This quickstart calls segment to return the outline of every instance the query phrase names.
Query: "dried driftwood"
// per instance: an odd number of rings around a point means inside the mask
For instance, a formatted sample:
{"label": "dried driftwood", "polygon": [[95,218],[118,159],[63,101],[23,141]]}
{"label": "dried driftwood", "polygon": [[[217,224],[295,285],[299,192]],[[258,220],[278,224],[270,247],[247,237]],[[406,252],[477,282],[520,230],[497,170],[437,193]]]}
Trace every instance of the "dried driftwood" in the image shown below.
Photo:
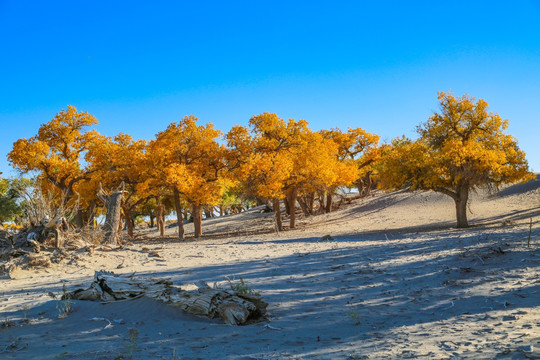
{"label": "dried driftwood", "polygon": [[38,225],[32,226],[28,229],[19,233],[12,237],[10,247],[17,248],[30,248],[35,249],[36,252],[39,252],[39,247],[43,244],[51,242],[57,248],[62,248],[65,242],[66,234],[69,230],[69,225],[65,217],[60,216],[50,220],[46,217],[43,218]]}
{"label": "dried driftwood", "polygon": [[[51,221],[47,218],[43,218],[39,225],[31,227],[29,230],[19,233],[14,236],[0,242],[0,275],[6,274],[12,277],[15,270],[25,270],[31,268],[38,268],[49,267],[53,263],[58,263],[68,255],[62,248],[64,246],[65,234],[69,229],[69,225],[64,217],[59,217]],[[48,246],[49,242],[54,244],[54,250],[51,250]]]}
{"label": "dried driftwood", "polygon": [[130,276],[122,276],[103,271],[97,271],[94,276],[94,280],[89,288],[76,290],[65,294],[64,298],[110,302],[115,301],[133,299],[146,296],[180,308],[188,313],[211,318],[220,318],[226,323],[232,325],[242,325],[262,319],[266,313],[267,303],[263,301],[261,296],[241,293],[230,290],[215,288],[211,288],[204,282],[199,282],[196,290],[184,290],[179,286],[173,285],[171,281],[160,279],[143,279]]}

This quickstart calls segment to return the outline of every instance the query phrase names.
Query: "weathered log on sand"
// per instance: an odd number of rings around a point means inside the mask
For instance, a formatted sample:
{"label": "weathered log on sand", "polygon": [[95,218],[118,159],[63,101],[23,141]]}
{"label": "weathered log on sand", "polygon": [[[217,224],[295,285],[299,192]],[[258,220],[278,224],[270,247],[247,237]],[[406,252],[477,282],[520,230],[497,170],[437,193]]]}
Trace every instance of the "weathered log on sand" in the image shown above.
{"label": "weathered log on sand", "polygon": [[261,296],[250,294],[243,294],[230,290],[215,288],[210,288],[203,280],[195,285],[199,288],[195,290],[184,290],[179,286],[173,285],[171,281],[160,279],[144,279],[131,276],[122,276],[103,271],[97,271],[94,276],[94,280],[89,288],[76,290],[65,294],[62,298],[67,298],[83,300],[97,300],[107,302],[132,299],[146,296],[180,308],[188,313],[211,318],[221,318],[225,323],[233,325],[241,325],[258,321],[264,318],[268,304],[262,300]]}

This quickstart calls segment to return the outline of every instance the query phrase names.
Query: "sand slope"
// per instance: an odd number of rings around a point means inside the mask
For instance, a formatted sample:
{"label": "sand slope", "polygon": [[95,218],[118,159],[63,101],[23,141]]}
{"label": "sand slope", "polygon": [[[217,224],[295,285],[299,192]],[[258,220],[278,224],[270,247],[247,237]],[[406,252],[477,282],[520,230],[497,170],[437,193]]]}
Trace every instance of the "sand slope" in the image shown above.
{"label": "sand slope", "polygon": [[[18,325],[0,329],[0,359],[128,359],[166,359],[350,359],[425,358],[517,359],[540,357],[540,195],[539,179],[531,183],[508,187],[496,196],[480,193],[476,194],[471,205],[471,229],[455,230],[453,201],[440,194],[400,192],[359,200],[335,213],[300,220],[299,230],[278,233],[256,233],[273,228],[271,214],[261,214],[254,210],[244,214],[204,221],[204,230],[209,236],[195,242],[189,239],[184,242],[157,238],[153,230],[147,237],[122,250],[80,253],[68,263],[42,271],[19,272],[14,279],[1,278],[0,283],[0,319]],[[60,294],[63,282],[69,289],[90,283],[94,270],[100,269],[158,277],[167,277],[180,284],[203,280],[227,285],[225,277],[244,279],[269,302],[269,321],[242,327],[227,326],[215,321],[185,315],[171,307],[146,299],[105,305],[80,301],[72,302],[73,313],[59,320],[59,309],[66,304],[49,297],[48,292]],[[138,330],[138,338],[130,344],[128,332],[130,328]],[[531,216],[534,222],[531,234],[532,247],[526,247]],[[143,248],[157,251],[161,257],[151,257]],[[319,240],[326,233],[335,237],[331,242]],[[175,236],[173,227],[167,235]]]}

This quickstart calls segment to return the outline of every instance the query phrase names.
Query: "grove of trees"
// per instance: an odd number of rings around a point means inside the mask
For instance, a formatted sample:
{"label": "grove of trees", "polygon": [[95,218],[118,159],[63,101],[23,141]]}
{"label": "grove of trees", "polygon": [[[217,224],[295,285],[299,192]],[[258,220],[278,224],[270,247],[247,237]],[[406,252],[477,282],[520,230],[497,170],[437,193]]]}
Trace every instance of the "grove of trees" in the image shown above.
{"label": "grove of trees", "polygon": [[[367,132],[361,128],[312,131],[305,120],[283,119],[272,113],[255,114],[249,121],[249,127],[235,126],[225,134],[210,123],[202,125],[192,114],[170,125],[149,141],[137,140],[126,134],[109,137],[100,134],[92,128],[98,123],[95,117],[72,106],[59,112],[51,121],[41,126],[34,138],[17,140],[8,156],[12,166],[22,172],[36,175],[35,187],[43,193],[49,193],[59,203],[78,203],[73,226],[81,227],[92,224],[96,216],[104,212],[103,198],[113,190],[123,192],[122,213],[129,235],[133,237],[134,219],[139,215],[149,216],[163,235],[165,214],[176,211],[179,237],[184,238],[183,221],[191,218],[195,226],[194,237],[202,236],[202,217],[238,211],[254,203],[271,205],[274,211],[277,229],[284,229],[279,202],[284,201],[289,217],[289,228],[296,228],[296,204],[306,216],[332,211],[334,194],[341,188],[356,186],[361,195],[367,195],[375,184],[386,190],[406,188],[438,191],[455,199],[458,228],[468,226],[466,214],[469,192],[476,187],[528,180],[531,176],[524,153],[518,148],[516,139],[504,133],[509,122],[488,111],[488,103],[467,96],[455,97],[451,94],[439,93],[440,110],[418,127],[419,136],[417,140],[398,138],[390,144],[379,144],[379,136]],[[8,183],[0,182],[0,196],[10,198]],[[8,199],[1,203],[20,212],[17,203]],[[13,216],[2,215],[1,221],[14,220]],[[6,213],[1,207],[0,215]]]}

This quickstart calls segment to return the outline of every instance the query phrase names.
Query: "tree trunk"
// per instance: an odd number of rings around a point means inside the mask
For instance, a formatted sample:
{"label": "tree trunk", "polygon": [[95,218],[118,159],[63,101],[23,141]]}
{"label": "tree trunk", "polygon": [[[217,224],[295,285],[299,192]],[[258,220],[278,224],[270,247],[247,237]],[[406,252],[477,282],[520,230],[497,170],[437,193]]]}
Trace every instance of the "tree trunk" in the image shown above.
{"label": "tree trunk", "polygon": [[289,199],[287,197],[284,199],[284,203],[287,216],[288,215],[290,215],[290,206]]}
{"label": "tree trunk", "polygon": [[160,197],[158,197],[157,202],[157,208],[156,217],[158,229],[161,237],[165,236],[164,235],[164,208]]}
{"label": "tree trunk", "polygon": [[175,187],[173,190],[174,200],[177,216],[178,233],[179,239],[184,239],[184,227],[183,222],[182,209],[180,200],[180,196],[178,191]]}
{"label": "tree trunk", "polygon": [[69,229],[69,225],[67,221],[64,217],[63,217],[54,223],[56,223],[55,232],[54,230],[55,238],[55,246],[58,248],[63,248],[65,241],[65,235]]}
{"label": "tree trunk", "polygon": [[154,226],[154,222],[155,216],[154,216],[151,214],[149,215],[150,219],[150,228],[153,228]]}
{"label": "tree trunk", "polygon": [[289,195],[290,225],[289,224],[290,229],[294,229],[296,224],[296,209],[297,195],[297,191],[296,187],[293,187]]}
{"label": "tree trunk", "polygon": [[95,218],[95,213],[97,205],[95,200],[92,200],[86,211],[86,213],[83,219],[84,222],[84,226],[90,226],[93,222],[94,216]]}
{"label": "tree trunk", "polygon": [[319,204],[318,209],[318,214],[323,214],[321,213],[325,212],[325,205],[324,200],[326,196],[325,194],[318,193],[317,196],[317,200]]}
{"label": "tree trunk", "polygon": [[279,231],[283,231],[282,218],[280,207],[280,202],[278,198],[273,198],[272,203],[274,213],[277,229]]}
{"label": "tree trunk", "polygon": [[197,238],[201,236],[202,234],[202,216],[201,205],[199,205],[193,204],[192,209],[192,213],[194,225],[194,237]]}
{"label": "tree trunk", "polygon": [[76,228],[79,229],[83,228],[84,224],[84,216],[83,211],[80,207],[77,211],[74,219],[75,221]]}
{"label": "tree trunk", "polygon": [[467,211],[467,207],[469,191],[468,187],[461,187],[458,191],[455,199],[457,222],[457,228],[468,228]]}
{"label": "tree trunk", "polygon": [[373,185],[373,180],[371,176],[371,172],[370,172],[365,176],[367,177],[366,182],[366,189],[365,196],[369,196],[371,192]]}
{"label": "tree trunk", "polygon": [[307,218],[307,216],[311,216],[313,215],[313,211],[315,194],[314,193],[311,193],[298,197],[298,203],[300,204],[302,211]]}
{"label": "tree trunk", "polygon": [[106,208],[106,218],[104,227],[105,233],[105,242],[113,244],[117,244],[119,235],[119,230],[121,214],[121,205],[124,191],[123,186],[115,191],[110,195],[105,192],[100,185],[99,191],[97,195],[99,199],[103,202]]}
{"label": "tree trunk", "polygon": [[126,206],[123,207],[125,217],[126,225],[128,233],[128,237],[132,239],[134,236],[134,226],[133,222],[132,211]]}
{"label": "tree trunk", "polygon": [[332,211],[333,201],[333,193],[332,191],[328,191],[326,195],[326,204],[325,211],[326,213],[330,213]]}
{"label": "tree trunk", "polygon": [[159,233],[161,231],[160,216],[160,207],[161,209],[160,203],[161,202],[157,201],[156,212],[155,211],[156,217],[156,227]]}
{"label": "tree trunk", "polygon": [[362,195],[364,187],[364,182],[362,178],[360,178],[354,182],[354,184],[357,188],[359,193],[359,196],[362,197]]}
{"label": "tree trunk", "polygon": [[306,217],[309,216],[309,211],[307,202],[305,196],[302,196],[298,198],[298,203],[299,203],[302,210],[302,211]]}
{"label": "tree trunk", "polygon": [[125,216],[121,207],[120,219],[118,228],[118,232],[120,235],[125,228],[124,221]]}

